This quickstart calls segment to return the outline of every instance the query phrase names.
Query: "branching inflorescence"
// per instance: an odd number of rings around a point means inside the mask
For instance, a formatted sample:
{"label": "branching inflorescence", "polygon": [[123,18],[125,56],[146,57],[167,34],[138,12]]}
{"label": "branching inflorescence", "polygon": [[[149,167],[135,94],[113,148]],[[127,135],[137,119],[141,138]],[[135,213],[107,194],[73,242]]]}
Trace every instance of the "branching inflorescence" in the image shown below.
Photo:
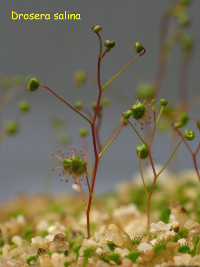
{"label": "branching inflorescence", "polygon": [[[67,176],[67,180],[72,176],[81,193],[85,208],[86,215],[87,219],[87,234],[90,239],[90,212],[93,196],[97,172],[99,164],[99,160],[104,153],[116,139],[122,128],[126,119],[123,117],[120,127],[116,131],[113,138],[105,145],[101,143],[99,133],[101,126],[102,118],[101,114],[102,106],[106,106],[107,103],[107,99],[102,99],[102,95],[104,90],[122,73],[129,67],[140,57],[145,54],[145,48],[137,41],[134,46],[137,54],[132,60],[115,75],[106,83],[102,87],[101,82],[101,63],[103,59],[111,50],[115,45],[114,40],[105,40],[105,50],[103,51],[102,39],[100,34],[102,27],[98,25],[92,28],[93,31],[97,36],[99,40],[99,54],[98,59],[97,74],[98,94],[97,101],[92,104],[93,113],[83,106],[81,101],[76,102],[75,106],[72,105],[67,101],[58,95],[51,89],[48,86],[40,84],[37,78],[32,78],[28,85],[28,90],[32,92],[37,90],[40,87],[47,90],[81,117],[90,125],[92,137],[93,150],[94,158],[94,163],[92,167],[88,151],[84,151],[88,162],[87,164],[81,152],[77,154],[72,149],[72,155],[66,155],[59,151],[59,155],[55,154],[58,158],[60,162],[58,168],[61,168],[61,176]],[[88,189],[89,195],[87,201],[81,186],[81,182],[84,178]],[[84,138],[87,134],[87,129],[80,129],[80,135]],[[88,164],[90,166],[91,180],[88,179],[88,175],[87,168]]]}
{"label": "branching inflorescence", "polygon": [[[173,152],[165,164],[160,171],[156,172],[154,161],[152,157],[152,153],[151,148],[155,135],[156,129],[163,111],[167,105],[168,101],[164,99],[160,99],[161,108],[157,117],[156,112],[156,101],[153,99],[150,103],[145,105],[145,102],[137,101],[132,107],[132,108],[123,113],[123,116],[127,121],[142,143],[142,144],[136,147],[136,152],[138,156],[139,166],[141,176],[147,201],[147,233],[149,236],[150,230],[150,208],[152,195],[158,178],[168,165],[177,151],[183,141],[182,140],[178,143]],[[148,141],[144,139],[136,128],[136,122],[139,122],[141,125],[141,129],[143,129],[143,121],[146,116],[148,120],[146,121],[147,125],[150,121],[149,110],[150,106],[153,111],[153,128],[152,132]],[[148,158],[151,166],[154,178],[151,187],[150,192],[148,192],[143,173],[142,169],[141,160]],[[132,116],[134,120],[134,125],[130,120]]]}

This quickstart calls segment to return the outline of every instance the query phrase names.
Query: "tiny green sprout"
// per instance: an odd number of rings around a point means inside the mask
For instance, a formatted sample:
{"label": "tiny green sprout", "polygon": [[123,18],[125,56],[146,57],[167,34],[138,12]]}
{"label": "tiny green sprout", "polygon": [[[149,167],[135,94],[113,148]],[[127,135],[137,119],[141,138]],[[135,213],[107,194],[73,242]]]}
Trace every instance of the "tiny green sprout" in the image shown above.
{"label": "tiny green sprout", "polygon": [[194,131],[186,129],[184,132],[184,136],[188,141],[192,141],[195,137]]}
{"label": "tiny green sprout", "polygon": [[142,159],[146,159],[148,156],[148,150],[145,144],[140,145],[142,146],[137,146],[136,148],[136,152],[139,157],[139,151],[140,153],[140,158]]}
{"label": "tiny green sprout", "polygon": [[85,71],[83,70],[79,70],[75,73],[74,77],[74,81],[76,86],[82,86],[86,83],[87,79],[87,75]]}
{"label": "tiny green sprout", "polygon": [[163,107],[167,106],[168,102],[166,99],[162,98],[160,100],[161,107],[162,105]]}
{"label": "tiny green sprout", "polygon": [[8,252],[9,252],[18,247],[16,244],[12,245],[8,250]]}
{"label": "tiny green sprout", "polygon": [[160,243],[156,245],[155,244],[154,250],[157,255],[161,249],[162,251],[162,249],[165,250],[166,248],[166,241]]}
{"label": "tiny green sprout", "polygon": [[27,264],[30,266],[32,261],[36,262],[38,257],[39,256],[35,255],[33,256],[27,257],[26,260]]}
{"label": "tiny green sprout", "polygon": [[136,89],[136,93],[137,97],[141,98],[139,99],[143,99],[152,98],[154,96],[155,92],[155,86],[153,84],[143,83],[141,84],[139,84]]}
{"label": "tiny green sprout", "polygon": [[132,251],[134,252],[130,252],[126,257],[132,261],[134,263],[135,263],[140,255],[140,252],[136,251]]}
{"label": "tiny green sprout", "polygon": [[97,26],[93,26],[92,29],[95,33],[99,33],[102,29],[103,28],[99,25],[95,25]]}
{"label": "tiny green sprout", "polygon": [[103,98],[102,101],[103,106],[108,106],[109,104],[109,99],[107,98]]}
{"label": "tiny green sprout", "polygon": [[81,108],[82,110],[82,101],[78,101],[80,100],[76,101],[75,105],[76,109],[80,110]]}
{"label": "tiny green sprout", "polygon": [[180,229],[177,234],[176,233],[173,239],[174,242],[176,242],[180,239],[182,238],[186,238],[189,232],[189,230],[185,228],[181,229]]}
{"label": "tiny green sprout", "polygon": [[112,253],[114,254],[109,254],[108,257],[110,260],[114,262],[118,265],[119,265],[120,261],[120,254],[118,253]]}
{"label": "tiny green sprout", "polygon": [[104,44],[105,44],[106,50],[108,53],[115,45],[115,41],[111,39],[107,40],[106,40]]}
{"label": "tiny green sprout", "polygon": [[18,127],[19,129],[18,125],[16,121],[7,121],[6,125],[5,126],[5,131],[7,135],[15,135],[18,131]]}
{"label": "tiny green sprout", "polygon": [[133,105],[131,109],[132,111],[132,115],[135,120],[138,120],[142,118],[145,114],[146,109],[144,104],[140,102],[137,102],[137,103]]}
{"label": "tiny green sprout", "polygon": [[143,47],[141,43],[139,42],[135,42],[134,47],[137,54],[141,53],[141,52],[143,49]]}
{"label": "tiny green sprout", "polygon": [[76,261],[75,259],[76,264],[77,264],[79,256],[79,252],[82,246],[81,244],[79,245],[78,245],[73,249],[73,253],[74,252],[76,256]]}
{"label": "tiny green sprout", "polygon": [[88,135],[88,130],[85,128],[80,128],[79,131],[79,135],[82,137],[84,137]]}
{"label": "tiny green sprout", "polygon": [[26,101],[20,101],[18,105],[19,110],[22,112],[28,112],[30,110],[30,106],[28,102]]}
{"label": "tiny green sprout", "polygon": [[124,114],[125,119],[128,120],[132,114],[132,110],[127,110]]}
{"label": "tiny green sprout", "polygon": [[93,249],[91,248],[87,248],[85,249],[84,249],[83,253],[84,257],[84,261],[82,266],[85,267],[87,266],[88,259],[91,255],[93,251]]}
{"label": "tiny green sprout", "polygon": [[39,87],[39,80],[36,78],[31,78],[27,86],[27,89],[32,92],[37,90]]}

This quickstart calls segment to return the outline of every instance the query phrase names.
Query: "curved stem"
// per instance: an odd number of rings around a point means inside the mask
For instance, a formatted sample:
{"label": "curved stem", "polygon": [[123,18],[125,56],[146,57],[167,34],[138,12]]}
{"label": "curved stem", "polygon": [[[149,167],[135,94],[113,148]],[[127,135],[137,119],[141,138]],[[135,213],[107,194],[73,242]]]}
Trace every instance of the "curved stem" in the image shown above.
{"label": "curved stem", "polygon": [[144,51],[140,54],[136,56],[123,68],[115,75],[102,87],[102,91],[103,90],[113,82],[117,77],[129,67],[133,64],[133,62],[137,60],[140,56],[144,55],[146,51],[144,47],[143,50]]}
{"label": "curved stem", "polygon": [[70,104],[58,95],[51,89],[48,87],[44,85],[40,84],[39,86],[47,90],[51,93],[62,102],[74,111],[80,116],[83,118],[91,125],[91,123],[92,123],[90,119],[85,116],[85,115],[80,112]]}
{"label": "curved stem", "polygon": [[168,165],[176,153],[178,149],[183,141],[184,140],[181,140],[176,147],[174,151],[166,163],[163,167],[159,172],[157,175],[157,177],[161,174]]}
{"label": "curved stem", "polygon": [[119,134],[123,126],[125,118],[124,118],[116,134],[113,138],[108,144],[106,147],[104,147],[100,154],[98,155],[99,159],[103,154],[110,146],[115,140]]}
{"label": "curved stem", "polygon": [[[127,121],[131,127],[135,132],[139,138],[142,142],[144,144],[148,147],[147,143],[145,141],[141,136],[134,126],[133,125],[128,119]],[[122,116],[124,117],[123,114]]]}
{"label": "curved stem", "polygon": [[200,175],[197,164],[196,160],[196,156],[194,153],[193,157],[193,161],[196,172],[199,180],[200,182]]}

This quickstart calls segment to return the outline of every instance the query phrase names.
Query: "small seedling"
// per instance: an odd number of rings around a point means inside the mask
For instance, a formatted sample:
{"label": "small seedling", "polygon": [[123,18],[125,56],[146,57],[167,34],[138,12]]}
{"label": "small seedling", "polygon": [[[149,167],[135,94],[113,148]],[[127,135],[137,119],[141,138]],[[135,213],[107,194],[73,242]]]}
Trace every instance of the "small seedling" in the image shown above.
{"label": "small seedling", "polygon": [[88,260],[91,255],[93,251],[93,249],[91,248],[86,248],[83,252],[84,258],[83,267],[86,267],[87,265]]}
{"label": "small seedling", "polygon": [[140,255],[140,252],[136,251],[132,252],[130,252],[126,257],[129,259],[134,263],[136,262]]}

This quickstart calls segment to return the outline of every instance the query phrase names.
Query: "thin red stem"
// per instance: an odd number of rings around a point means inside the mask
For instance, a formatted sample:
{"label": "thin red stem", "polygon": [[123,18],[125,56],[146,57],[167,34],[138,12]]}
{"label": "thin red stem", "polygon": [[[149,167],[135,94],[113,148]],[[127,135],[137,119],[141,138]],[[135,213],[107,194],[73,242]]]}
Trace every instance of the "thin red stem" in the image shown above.
{"label": "thin red stem", "polygon": [[200,175],[197,164],[196,160],[196,156],[194,153],[193,157],[193,161],[196,172],[199,180],[200,182]]}
{"label": "thin red stem", "polygon": [[[103,58],[106,54],[106,50],[101,56],[101,50],[100,52],[98,62],[98,67],[97,71],[98,83],[99,92],[96,109],[95,112],[91,125],[92,135],[94,152],[95,160],[94,169],[93,173],[91,189],[90,191],[88,205],[86,214],[87,218],[87,228],[88,240],[90,237],[90,211],[93,195],[94,188],[96,179],[96,177],[98,166],[99,161],[97,149],[97,144],[95,130],[95,124],[97,116],[99,112],[100,103],[102,94],[102,90],[100,76],[100,71],[102,56]],[[100,40],[101,42],[101,39],[99,35],[98,35]],[[100,46],[101,48],[101,44],[100,42]]]}
{"label": "thin red stem", "polygon": [[62,102],[74,111],[79,115],[85,119],[90,125],[91,123],[90,119],[89,119],[75,108],[61,97],[54,92],[53,90],[48,87],[44,85],[40,84],[39,86],[47,90],[51,93]]}

